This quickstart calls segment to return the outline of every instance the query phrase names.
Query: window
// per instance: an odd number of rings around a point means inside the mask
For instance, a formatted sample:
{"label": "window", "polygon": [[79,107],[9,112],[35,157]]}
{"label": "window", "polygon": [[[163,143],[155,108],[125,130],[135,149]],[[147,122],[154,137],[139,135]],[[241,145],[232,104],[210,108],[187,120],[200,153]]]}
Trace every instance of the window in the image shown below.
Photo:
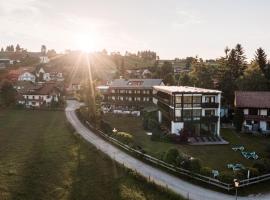
{"label": "window", "polygon": [[175,117],[181,117],[181,110],[179,109],[180,110],[176,109],[175,112]]}
{"label": "window", "polygon": [[252,121],[250,120],[246,120],[246,125],[252,125]]}
{"label": "window", "polygon": [[213,109],[209,110],[205,110],[205,116],[215,116],[215,110]]}
{"label": "window", "polygon": [[182,97],[181,96],[177,96],[176,95],[175,100],[176,105],[177,103],[181,104],[182,100]]}
{"label": "window", "polygon": [[184,108],[191,108],[192,106],[192,96],[184,96],[183,98],[184,104]]}
{"label": "window", "polygon": [[201,96],[193,96],[193,107],[201,107]]}
{"label": "window", "polygon": [[249,115],[258,115],[258,109],[254,108],[250,108],[252,109],[249,109]]}
{"label": "window", "polygon": [[266,130],[270,130],[270,122],[267,122],[266,126]]}
{"label": "window", "polygon": [[131,101],[132,101],[132,97],[129,97],[128,100]]}
{"label": "window", "polygon": [[113,88],[112,93],[115,93],[115,90]]}
{"label": "window", "polygon": [[215,96],[205,96],[205,102],[208,103],[214,103],[215,101]]}
{"label": "window", "polygon": [[193,109],[193,117],[200,117],[201,115],[201,109]]}
{"label": "window", "polygon": [[184,109],[183,112],[183,118],[186,120],[191,120],[192,114],[192,110],[190,109]]}
{"label": "window", "polygon": [[120,93],[123,94],[125,93],[125,90],[120,90]]}
{"label": "window", "polygon": [[115,100],[115,96],[113,96],[111,97],[113,101]]}

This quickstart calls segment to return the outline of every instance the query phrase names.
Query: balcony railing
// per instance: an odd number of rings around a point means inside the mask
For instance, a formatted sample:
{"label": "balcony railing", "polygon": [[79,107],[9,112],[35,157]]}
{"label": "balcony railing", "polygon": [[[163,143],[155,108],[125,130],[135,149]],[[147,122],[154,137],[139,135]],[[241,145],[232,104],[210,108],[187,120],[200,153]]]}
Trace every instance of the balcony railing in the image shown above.
{"label": "balcony railing", "polygon": [[205,102],[201,104],[202,106],[202,108],[218,108],[219,107],[219,103],[213,102],[209,103]]}
{"label": "balcony railing", "polygon": [[244,118],[248,120],[265,120],[270,121],[270,116],[260,115],[244,115]]}
{"label": "balcony railing", "polygon": [[201,121],[206,122],[218,122],[218,118],[220,117],[212,115],[210,116],[203,116],[201,117]]}

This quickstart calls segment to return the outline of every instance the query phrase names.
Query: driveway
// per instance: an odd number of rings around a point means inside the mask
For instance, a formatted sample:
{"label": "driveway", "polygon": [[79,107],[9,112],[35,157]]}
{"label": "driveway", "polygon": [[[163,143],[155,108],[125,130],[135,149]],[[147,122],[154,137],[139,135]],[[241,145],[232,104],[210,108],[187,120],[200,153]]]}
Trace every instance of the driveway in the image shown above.
{"label": "driveway", "polygon": [[[81,136],[100,150],[119,163],[123,164],[127,167],[139,173],[145,177],[149,179],[162,186],[166,187],[170,189],[176,193],[184,197],[189,197],[189,199],[198,200],[232,200],[236,198],[234,196],[225,194],[207,189],[190,183],[182,180],[161,170],[142,162],[120,150],[108,142],[99,137],[83,125],[79,120],[76,115],[75,110],[81,106],[81,104],[74,100],[67,100],[67,106],[65,111],[67,119]],[[265,195],[251,195],[247,197],[241,197],[237,199],[244,200],[249,200],[253,199],[260,200],[265,200],[270,199],[270,195],[269,194]]]}

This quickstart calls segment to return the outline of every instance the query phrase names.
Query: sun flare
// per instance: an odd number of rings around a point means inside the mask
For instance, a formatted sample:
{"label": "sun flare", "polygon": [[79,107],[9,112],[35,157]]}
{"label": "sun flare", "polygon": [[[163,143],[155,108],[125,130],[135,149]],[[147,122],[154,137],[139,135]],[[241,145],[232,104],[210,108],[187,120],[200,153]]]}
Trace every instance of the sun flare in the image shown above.
{"label": "sun flare", "polygon": [[82,33],[84,34],[79,34],[75,36],[75,44],[77,49],[86,52],[90,52],[95,51],[97,47],[96,48],[97,41],[98,39],[96,35],[92,33]]}

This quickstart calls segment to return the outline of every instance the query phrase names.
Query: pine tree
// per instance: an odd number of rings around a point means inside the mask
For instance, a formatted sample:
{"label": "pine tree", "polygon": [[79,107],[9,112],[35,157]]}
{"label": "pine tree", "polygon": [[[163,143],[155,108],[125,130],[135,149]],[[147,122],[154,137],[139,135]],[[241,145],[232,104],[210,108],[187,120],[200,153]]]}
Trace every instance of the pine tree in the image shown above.
{"label": "pine tree", "polygon": [[270,63],[268,62],[267,61],[267,56],[265,52],[262,48],[259,48],[255,53],[255,59],[264,75],[269,81],[270,79]]}
{"label": "pine tree", "polygon": [[10,51],[13,52],[14,52],[14,46],[12,44],[10,47]]}
{"label": "pine tree", "polygon": [[16,52],[19,52],[21,49],[19,44],[17,44],[16,47]]}

